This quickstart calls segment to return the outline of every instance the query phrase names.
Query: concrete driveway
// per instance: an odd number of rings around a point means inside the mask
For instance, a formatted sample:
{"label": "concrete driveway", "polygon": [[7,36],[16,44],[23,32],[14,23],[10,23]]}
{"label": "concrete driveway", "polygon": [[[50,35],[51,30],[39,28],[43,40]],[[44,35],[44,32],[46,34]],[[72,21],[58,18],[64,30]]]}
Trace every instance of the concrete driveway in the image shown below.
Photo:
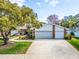
{"label": "concrete driveway", "polygon": [[71,45],[66,41],[64,40],[37,40],[35,41],[34,41],[30,48],[25,56],[26,56],[25,59],[79,59],[79,52]]}
{"label": "concrete driveway", "polygon": [[54,39],[56,40],[37,40],[33,41],[33,43],[29,49],[28,50],[26,54],[16,54],[18,55],[14,54],[16,55],[9,54],[11,55],[0,55],[0,59],[79,59],[79,53],[74,47],[64,40],[58,40]]}

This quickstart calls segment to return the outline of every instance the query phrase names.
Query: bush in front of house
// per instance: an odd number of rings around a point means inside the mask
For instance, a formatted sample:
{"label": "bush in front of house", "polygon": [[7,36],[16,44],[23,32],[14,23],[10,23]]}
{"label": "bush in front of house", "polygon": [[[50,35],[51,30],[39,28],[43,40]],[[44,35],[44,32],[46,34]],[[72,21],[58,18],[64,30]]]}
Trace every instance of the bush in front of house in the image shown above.
{"label": "bush in front of house", "polygon": [[74,38],[75,38],[75,33],[73,32],[69,33],[71,34],[71,39]]}
{"label": "bush in front of house", "polygon": [[66,34],[64,38],[65,39],[71,39],[71,34]]}
{"label": "bush in front of house", "polygon": [[75,36],[74,32],[69,33],[73,36]]}
{"label": "bush in front of house", "polygon": [[79,39],[79,37],[74,37],[77,39]]}
{"label": "bush in front of house", "polygon": [[29,36],[23,35],[24,36],[20,35],[18,39],[19,40],[26,40],[28,37]]}
{"label": "bush in front of house", "polygon": [[69,40],[75,37],[75,36],[74,32],[69,33],[71,34],[66,34],[64,38],[66,39],[70,39]]}
{"label": "bush in front of house", "polygon": [[35,36],[33,34],[32,37],[33,41],[35,38]]}

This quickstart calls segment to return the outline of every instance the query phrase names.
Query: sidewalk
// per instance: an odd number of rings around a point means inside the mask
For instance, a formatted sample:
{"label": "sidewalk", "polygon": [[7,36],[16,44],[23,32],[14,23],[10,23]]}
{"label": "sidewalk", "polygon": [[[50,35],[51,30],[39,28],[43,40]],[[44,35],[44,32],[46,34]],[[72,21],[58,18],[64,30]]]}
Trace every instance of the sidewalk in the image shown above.
{"label": "sidewalk", "polygon": [[7,55],[2,54],[2,56],[0,53],[0,59],[25,59],[25,55],[23,54],[14,54],[16,55],[12,54],[5,54]]}

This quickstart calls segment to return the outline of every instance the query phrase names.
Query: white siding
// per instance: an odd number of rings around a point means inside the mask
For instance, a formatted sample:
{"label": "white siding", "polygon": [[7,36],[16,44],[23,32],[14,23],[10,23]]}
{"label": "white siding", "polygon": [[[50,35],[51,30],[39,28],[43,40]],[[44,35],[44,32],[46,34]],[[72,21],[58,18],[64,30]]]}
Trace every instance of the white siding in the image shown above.
{"label": "white siding", "polygon": [[56,25],[55,26],[55,31],[64,31],[64,28],[60,26]]}
{"label": "white siding", "polygon": [[35,31],[52,31],[52,25],[48,24],[44,24],[40,29],[36,29]]}

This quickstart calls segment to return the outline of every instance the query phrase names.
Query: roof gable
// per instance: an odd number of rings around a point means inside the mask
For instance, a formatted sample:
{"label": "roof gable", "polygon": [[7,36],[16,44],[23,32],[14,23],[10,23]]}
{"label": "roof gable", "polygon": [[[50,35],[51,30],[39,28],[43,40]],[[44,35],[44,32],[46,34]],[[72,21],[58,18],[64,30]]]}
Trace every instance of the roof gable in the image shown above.
{"label": "roof gable", "polygon": [[52,25],[50,24],[44,24],[41,28],[37,29],[34,30],[38,31],[52,31]]}

